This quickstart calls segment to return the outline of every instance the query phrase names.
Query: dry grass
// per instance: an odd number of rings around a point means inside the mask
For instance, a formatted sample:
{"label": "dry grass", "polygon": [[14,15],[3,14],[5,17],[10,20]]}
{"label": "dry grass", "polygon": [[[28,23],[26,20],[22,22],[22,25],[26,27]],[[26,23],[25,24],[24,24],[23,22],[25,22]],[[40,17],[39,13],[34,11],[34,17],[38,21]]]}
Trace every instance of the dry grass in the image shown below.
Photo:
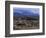
{"label": "dry grass", "polygon": [[14,30],[20,30],[31,29],[39,29],[39,21],[37,20],[14,20]]}

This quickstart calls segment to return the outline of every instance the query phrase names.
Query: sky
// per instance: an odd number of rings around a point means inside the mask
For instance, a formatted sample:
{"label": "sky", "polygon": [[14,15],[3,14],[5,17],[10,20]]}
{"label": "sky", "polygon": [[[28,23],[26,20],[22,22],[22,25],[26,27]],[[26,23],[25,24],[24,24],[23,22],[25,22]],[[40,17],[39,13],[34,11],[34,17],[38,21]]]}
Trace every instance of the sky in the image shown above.
{"label": "sky", "polygon": [[39,15],[39,8],[13,8],[13,12],[14,14],[17,13],[24,15],[32,15],[30,14],[34,15],[32,14],[37,15],[35,14]]}

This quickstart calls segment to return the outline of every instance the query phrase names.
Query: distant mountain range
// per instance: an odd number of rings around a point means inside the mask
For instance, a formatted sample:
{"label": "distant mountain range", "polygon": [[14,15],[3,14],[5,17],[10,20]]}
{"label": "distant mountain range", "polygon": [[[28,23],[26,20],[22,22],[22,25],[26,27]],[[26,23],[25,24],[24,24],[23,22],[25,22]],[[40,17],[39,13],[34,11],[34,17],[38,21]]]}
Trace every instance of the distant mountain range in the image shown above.
{"label": "distant mountain range", "polygon": [[30,13],[32,14],[25,13],[27,14],[21,13],[23,14],[19,13],[14,13],[14,16],[40,16],[37,14]]}
{"label": "distant mountain range", "polygon": [[30,9],[32,10],[26,9],[17,9],[15,10],[14,8],[13,12],[14,18],[16,15],[17,20],[19,18],[29,19],[27,18],[31,19],[35,19],[38,20],[39,18],[39,13],[37,9],[36,10]]}

